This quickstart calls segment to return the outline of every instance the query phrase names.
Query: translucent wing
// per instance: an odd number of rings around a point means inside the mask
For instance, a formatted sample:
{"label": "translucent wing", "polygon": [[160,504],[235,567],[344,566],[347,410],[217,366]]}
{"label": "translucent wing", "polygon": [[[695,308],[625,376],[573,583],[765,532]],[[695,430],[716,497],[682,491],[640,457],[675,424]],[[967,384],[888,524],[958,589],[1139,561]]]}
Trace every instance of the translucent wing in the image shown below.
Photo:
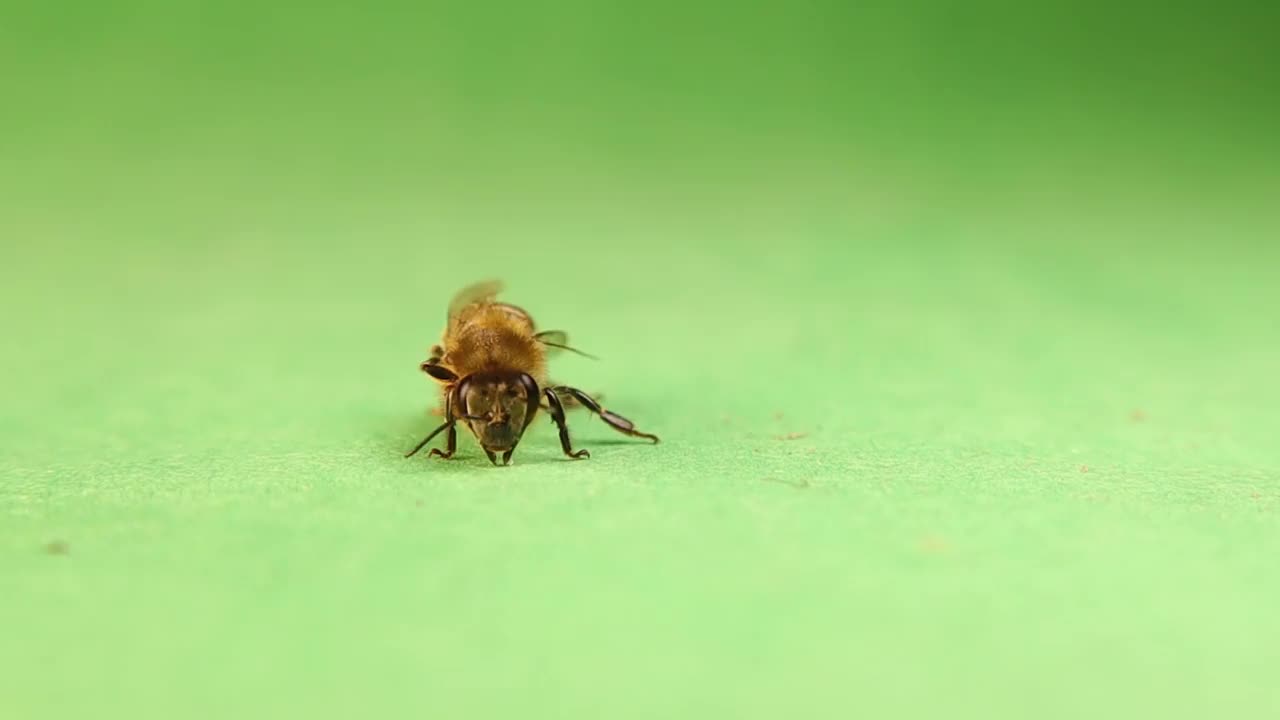
{"label": "translucent wing", "polygon": [[498,280],[489,280],[476,283],[466,287],[456,293],[449,305],[449,319],[455,318],[465,307],[476,303],[492,301],[504,288],[504,284]]}
{"label": "translucent wing", "polygon": [[[508,303],[496,302],[496,297],[506,288],[501,280],[488,280],[475,283],[464,288],[455,294],[449,305],[449,320],[451,328],[467,308],[478,303],[492,304],[501,308],[516,318],[528,324],[529,330],[533,329],[533,321],[529,314],[523,309]],[[567,351],[593,359],[599,359],[589,354],[569,346],[567,334],[563,331],[551,330],[536,333],[534,337],[543,345],[549,355],[561,351]]]}
{"label": "translucent wing", "polygon": [[542,344],[554,347],[567,344],[568,340],[567,333],[557,330],[550,330],[537,333],[535,336]]}
{"label": "translucent wing", "polygon": [[565,350],[592,359],[599,359],[594,356],[569,346],[567,334],[564,331],[554,330],[538,332],[535,337],[547,350],[547,354],[553,354],[558,351]]}

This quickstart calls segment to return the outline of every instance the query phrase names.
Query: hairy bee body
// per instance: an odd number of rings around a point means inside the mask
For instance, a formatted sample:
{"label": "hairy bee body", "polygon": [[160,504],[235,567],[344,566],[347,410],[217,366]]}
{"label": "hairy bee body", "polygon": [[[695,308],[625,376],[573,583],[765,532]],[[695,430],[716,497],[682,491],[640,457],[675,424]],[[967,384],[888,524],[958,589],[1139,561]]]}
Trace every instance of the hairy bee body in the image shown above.
{"label": "hairy bee body", "polygon": [[454,321],[449,323],[441,342],[442,352],[438,364],[448,368],[460,377],[482,372],[495,372],[506,371],[527,373],[541,385],[546,383],[546,348],[535,336],[534,323],[528,313],[514,306],[503,304],[478,302],[464,307]]}
{"label": "hairy bee body", "polygon": [[471,431],[493,464],[501,453],[503,465],[508,464],[517,444],[541,407],[546,407],[558,428],[563,452],[574,459],[590,456],[586,450],[572,451],[561,397],[588,408],[618,432],[659,442],[656,436],[638,431],[630,421],[601,407],[597,401],[582,391],[566,386],[547,386],[547,352],[558,349],[573,350],[566,345],[566,334],[560,331],[538,332],[529,313],[517,306],[495,300],[502,283],[492,281],[471,285],[458,293],[450,304],[447,323],[440,344],[432,348],[430,358],[419,367],[441,384],[442,412],[445,422],[408,454],[415,454],[440,432],[447,431],[446,450],[433,449],[429,455],[450,458],[456,450],[456,424],[462,422]]}

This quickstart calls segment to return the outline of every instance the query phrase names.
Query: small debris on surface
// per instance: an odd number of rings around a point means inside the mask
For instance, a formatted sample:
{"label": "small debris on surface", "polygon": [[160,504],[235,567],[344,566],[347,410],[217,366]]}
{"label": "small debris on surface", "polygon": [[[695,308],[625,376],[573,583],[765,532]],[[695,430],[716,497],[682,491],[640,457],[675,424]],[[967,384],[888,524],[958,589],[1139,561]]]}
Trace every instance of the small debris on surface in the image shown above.
{"label": "small debris on surface", "polygon": [[423,507],[425,503],[424,502],[424,501],[420,499],[415,501],[415,507],[419,507],[419,508]]}
{"label": "small debris on surface", "polygon": [[44,546],[44,551],[50,555],[65,555],[69,554],[69,543],[63,540],[55,540],[48,543]]}
{"label": "small debris on surface", "polygon": [[784,415],[782,411],[774,411],[773,417],[776,421],[780,421],[783,419]]}
{"label": "small debris on surface", "polygon": [[1086,473],[1090,470],[1088,465],[1081,465],[1080,468],[1080,472],[1082,473]]}
{"label": "small debris on surface", "polygon": [[808,433],[802,432],[792,432],[781,435],[774,436],[777,440],[794,440],[804,438],[808,436]]}
{"label": "small debris on surface", "polygon": [[1145,421],[1147,417],[1146,413],[1140,409],[1136,409],[1131,412],[1130,416],[1130,420],[1135,423],[1139,423]]}

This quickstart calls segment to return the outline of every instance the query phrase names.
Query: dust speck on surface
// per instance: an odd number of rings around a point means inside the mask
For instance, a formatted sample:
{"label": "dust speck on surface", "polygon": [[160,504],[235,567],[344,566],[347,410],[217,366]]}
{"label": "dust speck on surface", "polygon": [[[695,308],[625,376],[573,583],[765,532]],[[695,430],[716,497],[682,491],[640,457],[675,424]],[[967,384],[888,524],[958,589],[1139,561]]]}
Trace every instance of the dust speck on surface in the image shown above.
{"label": "dust speck on surface", "polygon": [[798,489],[806,489],[811,486],[809,481],[803,478],[796,480],[791,480],[772,477],[763,477],[760,481],[785,485]]}
{"label": "dust speck on surface", "polygon": [[53,555],[68,555],[70,548],[69,543],[63,540],[54,540],[47,543],[44,547],[45,554]]}
{"label": "dust speck on surface", "polygon": [[809,433],[801,432],[790,432],[785,434],[775,436],[776,439],[781,440],[792,440],[801,439],[807,437]]}
{"label": "dust speck on surface", "polygon": [[1261,493],[1255,491],[1250,493],[1251,498],[1256,500],[1261,498]]}
{"label": "dust speck on surface", "polygon": [[419,499],[415,501],[415,507],[419,507],[420,508],[424,506],[425,504],[423,500]]}
{"label": "dust speck on surface", "polygon": [[1083,473],[1087,473],[1091,470],[1090,469],[1088,465],[1081,465],[1079,469],[1079,472]]}
{"label": "dust speck on surface", "polygon": [[1135,423],[1139,423],[1144,422],[1147,418],[1145,411],[1138,409],[1134,409],[1130,414],[1130,420]]}
{"label": "dust speck on surface", "polygon": [[775,421],[780,421],[783,419],[784,415],[782,411],[776,411],[772,414]]}

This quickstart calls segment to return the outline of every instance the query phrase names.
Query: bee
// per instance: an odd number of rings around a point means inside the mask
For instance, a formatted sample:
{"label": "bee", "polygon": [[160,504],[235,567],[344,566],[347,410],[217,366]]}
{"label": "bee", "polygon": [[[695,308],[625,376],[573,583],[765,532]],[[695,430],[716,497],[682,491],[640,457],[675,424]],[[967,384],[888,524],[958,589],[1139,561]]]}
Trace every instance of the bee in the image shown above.
{"label": "bee", "polygon": [[631,421],[602,407],[596,399],[576,388],[548,382],[546,356],[560,350],[584,354],[568,346],[564,331],[538,331],[530,314],[518,306],[496,300],[504,288],[499,280],[473,284],[459,291],[451,301],[441,343],[431,348],[430,356],[419,368],[440,385],[443,422],[405,456],[413,457],[441,432],[446,432],[445,449],[432,448],[428,457],[452,458],[456,450],[458,423],[462,423],[474,436],[492,464],[508,465],[518,443],[540,409],[546,409],[557,427],[563,453],[571,459],[589,458],[588,450],[573,450],[565,418],[565,406],[583,406],[619,433],[659,443],[659,437],[637,430]]}

